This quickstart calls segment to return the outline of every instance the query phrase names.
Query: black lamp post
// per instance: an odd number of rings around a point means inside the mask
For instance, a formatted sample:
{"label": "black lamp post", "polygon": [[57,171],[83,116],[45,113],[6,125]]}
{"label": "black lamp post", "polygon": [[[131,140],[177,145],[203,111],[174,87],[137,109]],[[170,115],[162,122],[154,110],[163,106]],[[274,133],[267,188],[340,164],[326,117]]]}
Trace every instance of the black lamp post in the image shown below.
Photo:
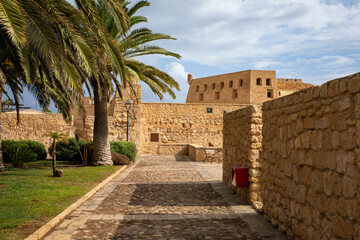
{"label": "black lamp post", "polygon": [[130,100],[129,99],[125,101],[125,107],[127,111],[127,128],[126,137],[126,141],[130,140],[129,139],[129,111],[131,107],[132,104]]}

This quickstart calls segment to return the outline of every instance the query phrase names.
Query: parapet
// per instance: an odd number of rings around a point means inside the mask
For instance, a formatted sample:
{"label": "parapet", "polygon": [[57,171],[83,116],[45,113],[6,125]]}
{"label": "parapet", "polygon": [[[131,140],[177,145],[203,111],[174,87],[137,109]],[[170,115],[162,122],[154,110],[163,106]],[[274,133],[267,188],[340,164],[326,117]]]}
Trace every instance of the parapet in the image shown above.
{"label": "parapet", "polygon": [[298,79],[284,78],[277,78],[277,82],[281,82],[279,83],[286,82],[290,82],[301,83],[303,82],[302,79]]}

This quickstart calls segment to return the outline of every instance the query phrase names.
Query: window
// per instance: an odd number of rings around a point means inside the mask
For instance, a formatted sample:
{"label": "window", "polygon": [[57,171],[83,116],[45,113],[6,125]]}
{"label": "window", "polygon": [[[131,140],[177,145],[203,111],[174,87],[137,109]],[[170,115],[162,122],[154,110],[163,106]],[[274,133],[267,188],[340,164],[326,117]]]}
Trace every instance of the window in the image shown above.
{"label": "window", "polygon": [[203,101],[203,94],[200,94],[199,97],[199,101]]}
{"label": "window", "polygon": [[207,113],[213,113],[213,109],[211,108],[207,108]]}
{"label": "window", "polygon": [[232,88],[233,86],[233,81],[230,81],[229,84],[229,88]]}
{"label": "window", "polygon": [[207,85],[206,83],[204,86],[204,91],[206,91],[208,86]]}
{"label": "window", "polygon": [[216,89],[215,88],[215,83],[213,83],[212,86],[212,90]]}
{"label": "window", "polygon": [[220,92],[215,92],[215,99],[220,99]]}
{"label": "window", "polygon": [[273,90],[269,89],[268,91],[267,89],[267,97],[269,98],[273,98],[274,97],[273,94]]}
{"label": "window", "polygon": [[150,133],[150,141],[153,142],[159,142],[159,133]]}
{"label": "window", "polygon": [[243,85],[243,80],[241,78],[239,81],[239,86],[242,87]]}
{"label": "window", "polygon": [[262,85],[261,82],[261,78],[257,78],[256,81],[256,85]]}
{"label": "window", "polygon": [[224,87],[224,82],[221,82],[220,89],[223,89]]}
{"label": "window", "polygon": [[196,86],[196,92],[199,92],[199,86]]}
{"label": "window", "polygon": [[233,90],[232,98],[238,98],[238,94],[237,90]]}
{"label": "window", "polygon": [[266,79],[266,84],[267,86],[271,86],[271,79],[269,78]]}
{"label": "window", "polygon": [[281,96],[281,92],[279,90],[279,96]]}

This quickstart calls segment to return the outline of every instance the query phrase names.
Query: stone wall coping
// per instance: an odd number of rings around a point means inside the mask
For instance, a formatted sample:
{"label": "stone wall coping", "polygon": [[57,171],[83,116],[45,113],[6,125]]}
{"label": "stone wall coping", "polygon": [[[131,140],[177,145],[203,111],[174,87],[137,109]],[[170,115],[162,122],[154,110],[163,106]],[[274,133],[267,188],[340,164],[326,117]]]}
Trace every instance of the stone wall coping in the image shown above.
{"label": "stone wall coping", "polygon": [[203,149],[201,150],[206,149],[215,150],[222,149],[222,147],[216,146],[208,147],[195,144],[190,144],[188,145],[197,149]]}

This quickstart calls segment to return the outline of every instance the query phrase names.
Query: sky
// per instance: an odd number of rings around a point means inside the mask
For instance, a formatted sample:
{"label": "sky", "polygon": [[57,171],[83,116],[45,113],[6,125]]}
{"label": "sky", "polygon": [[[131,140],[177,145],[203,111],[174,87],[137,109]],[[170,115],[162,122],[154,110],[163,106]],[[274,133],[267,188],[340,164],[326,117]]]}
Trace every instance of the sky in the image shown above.
{"label": "sky", "polygon": [[[196,78],[251,69],[266,70],[276,70],[278,78],[301,78],[305,82],[318,85],[336,78],[359,72],[360,58],[360,1],[356,0],[220,0],[150,0],[151,6],[141,9],[138,14],[148,17],[148,23],[141,25],[150,29],[154,32],[164,33],[176,38],[177,40],[164,40],[154,43],[183,56],[180,60],[174,58],[161,56],[147,56],[139,59],[170,74],[180,85],[181,91],[176,93],[177,97],[174,101],[170,96],[165,96],[162,102],[185,102],[189,85],[187,83],[187,74],[192,73]],[[160,102],[159,98],[153,94],[149,88],[142,84],[142,102]],[[35,107],[35,102],[25,94],[24,99],[25,105]]]}

